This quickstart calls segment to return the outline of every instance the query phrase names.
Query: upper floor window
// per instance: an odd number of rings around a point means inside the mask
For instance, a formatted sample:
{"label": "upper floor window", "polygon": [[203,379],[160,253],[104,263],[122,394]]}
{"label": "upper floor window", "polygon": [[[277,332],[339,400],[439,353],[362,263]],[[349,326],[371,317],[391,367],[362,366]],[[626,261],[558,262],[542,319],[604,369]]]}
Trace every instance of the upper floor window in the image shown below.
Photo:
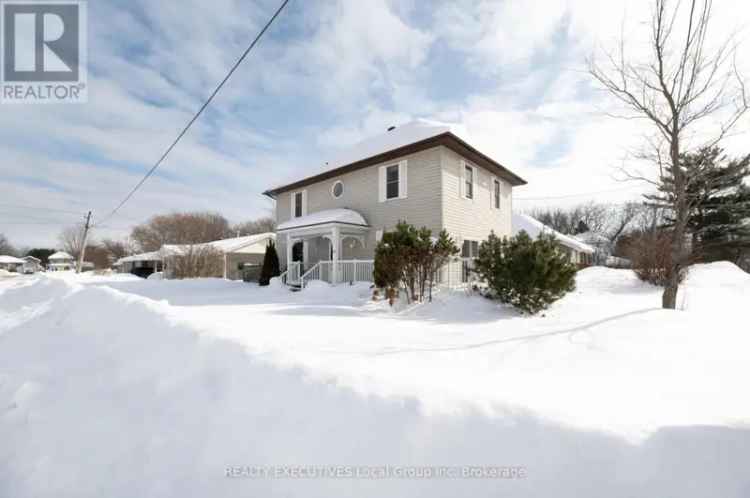
{"label": "upper floor window", "polygon": [[297,192],[293,194],[294,217],[297,218],[303,216],[303,192]]}
{"label": "upper floor window", "polygon": [[501,189],[500,181],[498,179],[494,179],[493,184],[493,205],[496,209],[500,209]]}
{"label": "upper floor window", "polygon": [[465,190],[465,197],[468,199],[474,199],[474,173],[475,175],[474,169],[470,166],[466,165],[464,174]]}
{"label": "upper floor window", "polygon": [[399,165],[395,165],[387,167],[386,172],[386,199],[393,199],[399,197]]}
{"label": "upper floor window", "polygon": [[408,174],[408,160],[402,160],[395,164],[378,167],[378,198],[379,202],[384,202],[397,199],[406,199],[408,188],[407,184]]}

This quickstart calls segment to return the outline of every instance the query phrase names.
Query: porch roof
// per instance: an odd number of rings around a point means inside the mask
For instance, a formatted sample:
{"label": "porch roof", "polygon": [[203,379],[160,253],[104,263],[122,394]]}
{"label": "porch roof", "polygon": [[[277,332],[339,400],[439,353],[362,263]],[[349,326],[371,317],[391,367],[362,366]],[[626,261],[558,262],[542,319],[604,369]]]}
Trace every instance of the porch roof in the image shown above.
{"label": "porch roof", "polygon": [[340,225],[352,227],[369,228],[369,225],[361,214],[353,210],[341,208],[319,211],[281,223],[277,227],[277,231],[281,232],[327,225]]}

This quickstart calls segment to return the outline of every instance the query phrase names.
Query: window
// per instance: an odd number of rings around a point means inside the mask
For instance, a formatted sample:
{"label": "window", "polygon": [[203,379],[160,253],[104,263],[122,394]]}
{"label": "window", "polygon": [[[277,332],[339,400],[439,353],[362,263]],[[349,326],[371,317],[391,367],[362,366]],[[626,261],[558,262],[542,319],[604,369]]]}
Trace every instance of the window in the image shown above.
{"label": "window", "polygon": [[339,198],[343,195],[344,189],[344,187],[343,182],[339,181],[335,181],[332,187],[331,193],[334,198]]}
{"label": "window", "polygon": [[478,252],[479,242],[474,240],[464,240],[462,249],[461,258],[474,258],[478,256]]}
{"label": "window", "polygon": [[499,180],[495,179],[493,185],[494,185],[493,198],[493,204],[496,209],[500,209],[500,193],[501,191],[500,184]]}
{"label": "window", "polygon": [[294,195],[294,217],[297,218],[303,215],[303,192],[295,192]]}
{"label": "window", "polygon": [[465,185],[465,197],[468,199],[473,199],[474,169],[470,166],[465,166],[465,179],[464,177]]}
{"label": "window", "polygon": [[399,197],[399,165],[389,166],[386,170],[386,199],[393,199]]}

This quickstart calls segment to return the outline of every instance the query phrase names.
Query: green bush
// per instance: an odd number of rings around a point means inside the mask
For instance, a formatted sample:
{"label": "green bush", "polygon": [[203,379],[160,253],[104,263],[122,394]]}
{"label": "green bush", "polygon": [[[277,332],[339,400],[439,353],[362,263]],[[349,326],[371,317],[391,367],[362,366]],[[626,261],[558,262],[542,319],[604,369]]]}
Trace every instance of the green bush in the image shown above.
{"label": "green bush", "polygon": [[501,239],[492,232],[488,239],[480,244],[478,258],[475,264],[476,271],[488,285],[491,297],[512,305],[527,313],[534,314],[546,308],[565,294],[575,289],[575,278],[576,268],[558,248],[553,236],[542,235],[536,240],[531,239],[525,231],[514,237]]}
{"label": "green bush", "polygon": [[448,262],[449,258],[460,251],[444,229],[437,238],[433,238],[431,230],[424,228],[418,229],[405,222],[399,222],[394,231],[385,233],[375,249],[374,278],[376,287],[387,289],[386,295],[402,287],[406,289],[408,301],[421,301],[427,297],[431,299],[435,279],[440,268]]}
{"label": "green bush", "polygon": [[259,286],[268,286],[271,279],[280,275],[280,267],[279,260],[274,241],[272,239],[267,246],[259,280]]}

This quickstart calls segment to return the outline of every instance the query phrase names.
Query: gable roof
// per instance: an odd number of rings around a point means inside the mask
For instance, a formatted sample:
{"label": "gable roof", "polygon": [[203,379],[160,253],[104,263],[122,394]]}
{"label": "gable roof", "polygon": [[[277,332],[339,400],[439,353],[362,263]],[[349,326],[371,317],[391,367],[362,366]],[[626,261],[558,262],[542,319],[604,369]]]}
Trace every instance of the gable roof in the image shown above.
{"label": "gable roof", "polygon": [[75,258],[69,254],[63,251],[58,251],[48,257],[48,261],[51,260],[74,260]]}
{"label": "gable roof", "polygon": [[488,156],[480,152],[468,143],[466,130],[459,125],[447,124],[423,119],[419,119],[393,129],[387,132],[367,139],[340,153],[327,163],[323,170],[299,180],[267,190],[264,195],[274,198],[280,193],[312,184],[353,171],[441,145],[450,149],[477,165],[481,166],[499,176],[515,186],[527,184],[524,180]]}
{"label": "gable roof", "polygon": [[513,235],[517,235],[520,231],[524,231],[532,238],[537,238],[540,234],[553,235],[559,243],[571,249],[585,253],[592,254],[596,251],[593,247],[574,238],[563,234],[559,232],[528,215],[517,213],[513,213],[512,218],[512,231]]}

